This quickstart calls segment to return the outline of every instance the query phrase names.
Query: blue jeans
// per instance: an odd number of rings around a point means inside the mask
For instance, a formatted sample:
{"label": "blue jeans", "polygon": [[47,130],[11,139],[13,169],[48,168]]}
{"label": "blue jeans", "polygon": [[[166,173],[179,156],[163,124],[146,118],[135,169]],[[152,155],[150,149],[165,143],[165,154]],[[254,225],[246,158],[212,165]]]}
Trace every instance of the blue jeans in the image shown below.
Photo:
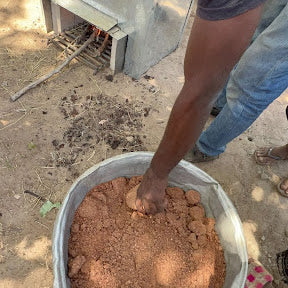
{"label": "blue jeans", "polygon": [[245,52],[230,74],[227,84],[218,96],[214,106],[223,109],[211,124],[206,131],[202,132],[196,144],[200,151],[205,154],[211,156],[219,155],[225,151],[226,144],[245,131],[258,117],[271,102],[281,95],[288,85],[288,6],[287,1],[274,0],[267,3],[274,2],[278,9],[269,10],[275,14],[277,10],[279,14],[274,20],[264,13],[261,21],[255,34],[254,41]]}

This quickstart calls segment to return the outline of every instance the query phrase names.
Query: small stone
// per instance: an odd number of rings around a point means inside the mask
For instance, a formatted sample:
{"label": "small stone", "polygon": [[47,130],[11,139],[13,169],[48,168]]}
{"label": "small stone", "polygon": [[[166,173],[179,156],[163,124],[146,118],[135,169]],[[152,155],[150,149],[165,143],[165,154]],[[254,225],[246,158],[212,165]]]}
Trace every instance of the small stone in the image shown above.
{"label": "small stone", "polygon": [[188,229],[192,232],[196,234],[197,236],[206,234],[206,227],[201,221],[197,221],[197,220],[195,221],[191,221],[188,225]]}
{"label": "small stone", "polygon": [[136,220],[137,220],[141,217],[140,216],[137,211],[134,211],[131,215],[131,219]]}
{"label": "small stone", "polygon": [[200,247],[199,246],[197,242],[197,238],[195,233],[191,233],[188,238],[188,240],[191,244],[193,249],[196,250]]}
{"label": "small stone", "polygon": [[195,233],[191,233],[188,238],[188,241],[191,243],[197,240],[196,234]]}
{"label": "small stone", "polygon": [[141,184],[139,184],[135,186],[131,189],[130,189],[126,195],[126,203],[129,208],[133,210],[137,210],[135,202],[136,200],[137,195],[137,191],[140,185]]}
{"label": "small stone", "polygon": [[150,107],[146,107],[142,110],[144,110],[144,117],[147,117],[148,116],[151,109]]}
{"label": "small stone", "polygon": [[69,277],[72,278],[76,276],[81,268],[85,262],[86,261],[86,257],[82,255],[79,255],[74,258],[75,259],[70,260],[68,266],[69,264]]}
{"label": "small stone", "polygon": [[[6,260],[3,255],[0,255],[0,262],[1,264],[5,263]],[[1,245],[0,244],[0,246],[1,246]]]}
{"label": "small stone", "polygon": [[59,141],[55,139],[52,141],[52,145],[55,147],[59,145]]}
{"label": "small stone", "polygon": [[113,75],[106,75],[105,78],[106,80],[112,82],[113,80]]}
{"label": "small stone", "polygon": [[165,120],[163,119],[157,119],[156,122],[157,124],[161,124],[165,123]]}
{"label": "small stone", "polygon": [[154,93],[157,91],[155,87],[156,86],[152,86],[149,88],[149,92]]}
{"label": "small stone", "polygon": [[195,205],[199,203],[201,199],[200,195],[197,191],[193,190],[190,190],[185,193],[185,194],[188,204],[193,205]]}
{"label": "small stone", "polygon": [[18,194],[15,194],[14,197],[14,198],[18,200],[22,197]]}
{"label": "small stone", "polygon": [[155,79],[154,78],[154,76],[151,76],[146,74],[145,76],[144,74],[144,78],[147,80]]}
{"label": "small stone", "polygon": [[189,208],[189,215],[190,215],[192,220],[203,219],[204,219],[205,215],[205,211],[203,207],[198,204],[200,206],[194,206]]}
{"label": "small stone", "polygon": [[75,233],[79,232],[80,228],[79,224],[77,223],[73,223],[71,227],[71,232]]}
{"label": "small stone", "polygon": [[96,199],[104,203],[105,205],[107,202],[107,197],[102,193],[97,192],[93,192],[92,194],[91,192],[91,196]]}
{"label": "small stone", "polygon": [[127,136],[126,139],[128,142],[133,142],[134,138],[133,136]]}
{"label": "small stone", "polygon": [[185,199],[184,196],[184,192],[181,188],[177,187],[169,187],[167,188],[166,189],[166,193],[173,199]]}
{"label": "small stone", "polygon": [[265,239],[266,239],[264,235],[261,237],[262,242],[263,241],[265,241]]}
{"label": "small stone", "polygon": [[215,228],[215,219],[213,218],[205,218],[204,220],[204,224],[206,227],[206,231],[208,235],[212,233],[214,228]]}
{"label": "small stone", "polygon": [[208,243],[208,240],[205,234],[204,235],[200,235],[198,238],[198,242],[197,240],[199,246],[202,247],[206,247]]}

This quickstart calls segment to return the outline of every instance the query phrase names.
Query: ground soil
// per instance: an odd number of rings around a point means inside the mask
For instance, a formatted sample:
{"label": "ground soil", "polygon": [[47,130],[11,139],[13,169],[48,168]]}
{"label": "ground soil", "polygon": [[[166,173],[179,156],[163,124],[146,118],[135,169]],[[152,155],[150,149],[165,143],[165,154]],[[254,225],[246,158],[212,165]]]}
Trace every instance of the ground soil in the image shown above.
{"label": "ground soil", "polygon": [[[183,64],[186,45],[193,18],[189,21],[186,31],[178,49],[149,70],[142,78],[136,81],[120,73],[112,77],[109,69],[101,71],[94,76],[91,69],[77,62],[73,62],[62,72],[26,94],[16,102],[11,102],[9,97],[32,81],[53,69],[60,63],[59,52],[52,46],[47,44],[47,38],[42,21],[39,2],[30,0],[0,1],[0,180],[1,186],[0,209],[0,287],[11,288],[43,288],[52,287],[53,279],[51,243],[52,232],[57,210],[52,210],[43,219],[39,212],[42,203],[34,197],[23,192],[28,189],[54,202],[62,202],[67,192],[76,178],[90,167],[102,160],[129,151],[141,150],[156,151],[174,102],[184,82]],[[278,272],[276,262],[276,254],[287,249],[288,239],[286,235],[288,199],[281,197],[275,187],[282,177],[287,176],[287,162],[283,161],[277,162],[267,167],[256,165],[252,154],[257,147],[265,146],[282,145],[287,143],[287,120],[285,114],[285,109],[288,103],[288,94],[284,92],[281,97],[272,103],[249,129],[230,143],[220,158],[210,163],[202,163],[198,166],[218,181],[235,205],[242,221],[249,254],[264,264],[273,275],[278,287],[285,287]],[[131,119],[125,113],[121,116],[117,114],[124,122],[116,127],[110,115],[118,113],[119,108],[129,111]],[[79,130],[86,132],[79,136]]]}
{"label": "ground soil", "polygon": [[222,288],[225,278],[225,266],[224,253],[214,228],[215,220],[211,218],[206,218],[204,208],[200,205],[200,194],[194,190],[187,191],[186,198],[183,189],[175,187],[169,187],[166,192],[168,203],[166,211],[153,216],[141,216],[136,212],[127,207],[125,199],[127,192],[140,183],[142,177],[137,176],[130,179],[122,177],[96,186],[88,193],[76,211],[72,225],[69,243],[69,275],[72,287],[94,288],[135,287],[157,287]]}

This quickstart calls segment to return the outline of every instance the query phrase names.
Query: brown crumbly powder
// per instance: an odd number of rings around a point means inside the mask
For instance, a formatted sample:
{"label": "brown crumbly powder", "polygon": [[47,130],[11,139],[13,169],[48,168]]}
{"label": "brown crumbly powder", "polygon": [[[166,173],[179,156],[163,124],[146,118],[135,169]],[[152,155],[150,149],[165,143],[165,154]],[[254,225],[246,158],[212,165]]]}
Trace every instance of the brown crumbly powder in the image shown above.
{"label": "brown crumbly powder", "polygon": [[171,287],[194,288],[222,288],[225,277],[225,262],[222,248],[214,228],[215,219],[205,217],[205,212],[200,203],[200,196],[198,192],[192,191],[185,195],[181,188],[167,188],[168,207],[166,211],[151,217],[138,215],[126,206],[125,196],[128,191],[141,182],[142,177],[136,176],[129,179],[122,177],[94,187],[86,196],[76,211],[69,241],[69,275],[72,288],[121,288]]}

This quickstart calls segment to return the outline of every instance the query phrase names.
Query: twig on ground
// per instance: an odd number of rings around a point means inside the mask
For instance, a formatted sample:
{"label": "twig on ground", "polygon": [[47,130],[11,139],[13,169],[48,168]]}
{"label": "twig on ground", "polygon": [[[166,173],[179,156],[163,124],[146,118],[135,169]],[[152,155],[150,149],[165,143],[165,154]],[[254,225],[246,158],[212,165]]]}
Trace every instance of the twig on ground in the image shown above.
{"label": "twig on ground", "polygon": [[3,85],[0,86],[5,90],[6,90],[6,93],[7,91],[9,95],[13,94],[13,92],[8,89],[8,88]]}
{"label": "twig on ground", "polygon": [[26,112],[24,115],[23,115],[14,122],[9,124],[8,125],[1,128],[0,127],[0,131],[7,129],[9,127],[13,126],[14,125],[24,118],[27,114]]}
{"label": "twig on ground", "polygon": [[132,119],[128,110],[127,113],[131,122],[133,123]]}
{"label": "twig on ground", "polygon": [[49,227],[42,223],[36,220],[34,222],[44,227],[48,230],[49,230]]}
{"label": "twig on ground", "polygon": [[54,169],[57,167],[53,166],[41,166],[38,168],[45,169]]}
{"label": "twig on ground", "polygon": [[71,165],[71,166],[75,166],[80,164],[81,162],[82,161],[77,161],[79,162],[76,162],[72,164]]}
{"label": "twig on ground", "polygon": [[47,199],[39,195],[38,195],[35,193],[31,191],[27,190],[25,190],[24,193],[29,194],[37,198],[37,199],[43,201],[41,202],[46,202],[47,200]]}
{"label": "twig on ground", "polygon": [[35,87],[41,83],[48,79],[55,74],[59,73],[66,65],[70,63],[72,59],[79,55],[90,43],[94,41],[96,35],[95,30],[90,36],[88,40],[77,50],[59,66],[48,74],[47,74],[43,76],[38,79],[11,96],[11,100],[14,101],[15,101],[19,98],[25,93],[29,90]]}
{"label": "twig on ground", "polygon": [[101,94],[103,94],[103,92],[99,86],[93,78],[90,79],[94,82],[94,83],[98,89]]}
{"label": "twig on ground", "polygon": [[37,174],[38,180],[39,180],[41,184],[43,184],[42,180],[37,171],[35,169],[36,176]]}
{"label": "twig on ground", "polygon": [[88,161],[93,158],[95,154],[95,150],[93,150],[92,154],[90,156],[87,160]]}
{"label": "twig on ground", "polygon": [[45,58],[41,58],[35,65],[34,64],[31,70],[30,75],[37,69],[39,68],[40,63],[46,59],[46,57],[43,57]]}

